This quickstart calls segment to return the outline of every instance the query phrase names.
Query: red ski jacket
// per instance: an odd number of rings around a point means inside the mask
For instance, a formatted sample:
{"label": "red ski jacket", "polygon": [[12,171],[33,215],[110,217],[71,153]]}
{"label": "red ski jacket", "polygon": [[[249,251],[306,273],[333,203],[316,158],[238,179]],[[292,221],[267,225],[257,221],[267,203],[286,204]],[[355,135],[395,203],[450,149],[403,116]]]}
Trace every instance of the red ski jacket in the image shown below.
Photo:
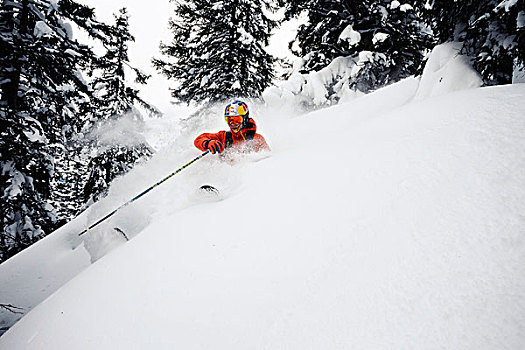
{"label": "red ski jacket", "polygon": [[253,119],[250,118],[246,128],[241,129],[239,133],[233,133],[229,131],[220,131],[217,133],[204,133],[197,137],[194,142],[195,146],[202,151],[206,151],[205,145],[206,141],[213,140],[220,141],[226,149],[232,146],[247,146],[248,149],[257,152],[270,149],[263,136],[257,133],[256,132],[256,125]]}

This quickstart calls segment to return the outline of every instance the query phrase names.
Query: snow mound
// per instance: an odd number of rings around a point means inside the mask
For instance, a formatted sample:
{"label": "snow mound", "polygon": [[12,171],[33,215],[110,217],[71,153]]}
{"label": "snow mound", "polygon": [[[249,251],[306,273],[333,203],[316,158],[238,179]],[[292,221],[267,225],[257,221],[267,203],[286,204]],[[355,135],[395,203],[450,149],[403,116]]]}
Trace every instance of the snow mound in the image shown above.
{"label": "snow mound", "polygon": [[436,46],[432,51],[424,69],[421,79],[420,86],[416,94],[415,99],[420,100],[431,97],[438,96],[455,91],[479,87],[483,85],[483,81],[479,74],[471,66],[466,56],[459,54],[463,43],[447,43]]}
{"label": "snow mound", "polygon": [[335,59],[326,67],[317,72],[311,72],[307,74],[293,73],[287,80],[265,90],[263,96],[266,103],[274,109],[284,110],[288,113],[298,114],[310,109],[329,105],[338,101],[348,101],[358,96],[362,96],[363,93],[351,90],[349,86],[350,79],[354,73],[355,59],[348,57],[339,57]]}
{"label": "snow mound", "polygon": [[[276,110],[283,110],[290,114],[328,106],[337,103],[342,103],[354,100],[364,95],[358,90],[351,89],[349,85],[358,74],[364,63],[374,60],[378,54],[372,52],[362,51],[358,58],[344,57],[337,57],[331,64],[317,72],[311,72],[307,74],[293,73],[289,79],[265,90],[262,96],[267,104]],[[446,43],[435,47],[430,55],[420,80],[419,87],[414,97],[417,100],[438,96],[448,93],[482,86],[483,82],[480,76],[470,65],[467,58],[459,53],[461,43]],[[377,34],[377,40],[383,40],[385,35]],[[294,70],[298,71],[301,66],[300,61]]]}

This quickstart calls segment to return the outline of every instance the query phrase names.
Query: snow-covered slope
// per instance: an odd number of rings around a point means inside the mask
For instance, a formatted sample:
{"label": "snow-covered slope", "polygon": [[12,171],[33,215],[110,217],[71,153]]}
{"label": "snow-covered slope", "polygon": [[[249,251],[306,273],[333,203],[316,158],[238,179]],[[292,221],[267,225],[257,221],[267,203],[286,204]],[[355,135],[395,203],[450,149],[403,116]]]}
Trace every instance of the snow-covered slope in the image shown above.
{"label": "snow-covered slope", "polygon": [[[525,255],[525,192],[524,85],[462,90],[479,86],[480,80],[450,44],[435,48],[421,80],[412,78],[341,105],[299,117],[290,117],[309,92],[322,99],[324,89],[286,90],[289,84],[268,91],[268,108],[252,105],[260,129],[272,146],[272,155],[239,156],[236,163],[221,162],[210,154],[80,238],[78,232],[199,154],[190,144],[202,126],[188,124],[181,130],[176,116],[148,122],[152,144],[163,148],[153,159],[113,182],[108,195],[66,226],[0,265],[0,303],[22,307],[25,316],[0,339],[0,349],[171,349],[177,347],[195,349],[291,348],[296,349],[435,349],[520,349],[525,342],[525,272],[522,266]],[[221,198],[200,196],[196,189],[203,184],[214,184],[222,190]],[[0,330],[11,326],[22,316],[0,309]],[[306,85],[331,74],[329,70],[303,79]],[[215,121],[203,120],[211,131],[222,126],[221,117]],[[132,239],[127,243],[114,227],[122,229]]]}
{"label": "snow-covered slope", "polygon": [[[368,349],[518,349],[525,343],[525,176],[525,84],[467,90],[405,104],[414,90],[411,80],[349,103],[291,119],[273,113],[260,120],[260,129],[270,142],[274,153],[266,159],[244,159],[232,167],[209,155],[117,216],[111,224],[101,229],[100,237],[106,237],[112,226],[120,226],[134,237],[126,244],[115,238],[116,249],[94,263],[35,308],[0,338],[0,349]],[[176,155],[162,151],[152,162],[114,185],[110,200],[66,230],[72,231],[105,212],[118,201],[118,192],[123,202],[153,182],[144,174],[164,174],[199,153],[192,151]],[[192,190],[204,182],[218,185],[224,197],[217,201],[200,198]],[[90,257],[97,256],[96,231],[91,242],[76,261],[87,266]]]}

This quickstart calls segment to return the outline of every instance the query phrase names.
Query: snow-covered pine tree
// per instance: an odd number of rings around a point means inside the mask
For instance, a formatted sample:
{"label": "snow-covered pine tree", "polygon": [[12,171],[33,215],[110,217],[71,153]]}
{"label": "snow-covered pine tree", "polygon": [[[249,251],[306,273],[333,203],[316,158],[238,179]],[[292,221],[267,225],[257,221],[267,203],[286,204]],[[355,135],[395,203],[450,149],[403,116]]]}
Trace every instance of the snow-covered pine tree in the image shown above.
{"label": "snow-covered pine tree", "polygon": [[470,22],[476,18],[486,9],[487,0],[483,0],[475,2],[469,1],[445,0],[429,0],[421,7],[425,9],[424,16],[425,19],[431,27],[435,36],[437,37],[438,43],[442,43],[450,41],[460,41],[464,39],[466,29],[468,28]]}
{"label": "snow-covered pine tree", "polygon": [[171,90],[176,103],[186,103],[195,102],[202,106],[235,97],[259,98],[264,89],[270,85],[273,77],[274,58],[263,49],[268,43],[271,30],[278,24],[266,16],[265,9],[272,9],[273,3],[269,0],[194,0],[190,1],[175,1],[175,13],[169,24],[174,37],[170,45],[161,44],[161,52],[167,59],[153,59],[154,66],[169,78],[175,80],[177,85]]}
{"label": "snow-covered pine tree", "polygon": [[419,13],[413,1],[369,0],[358,1],[340,0],[295,0],[287,2],[287,20],[305,10],[309,21],[300,26],[296,39],[289,44],[293,52],[304,60],[302,74],[323,69],[338,56],[352,57],[356,63],[356,68],[348,80],[351,87],[360,91],[366,92],[399,80],[415,73],[424,56],[425,51],[431,46],[431,37],[422,27]]}
{"label": "snow-covered pine tree", "polygon": [[79,71],[93,56],[90,49],[72,39],[70,21],[88,30],[95,38],[100,25],[94,18],[92,10],[69,0],[55,1],[3,0],[0,7],[0,180],[0,261],[7,259],[50,232],[57,221],[53,208],[49,203],[51,192],[51,180],[54,170],[53,149],[50,144],[61,142],[62,131],[68,127],[74,114],[69,109],[68,101],[89,90]]}
{"label": "snow-covered pine tree", "polygon": [[379,19],[378,26],[372,30],[372,51],[361,51],[356,65],[360,68],[355,77],[351,79],[350,87],[363,92],[367,92],[400,80],[416,73],[421,65],[425,54],[433,46],[434,42],[429,30],[422,25],[423,20],[417,6],[418,1],[384,1],[380,0],[371,2],[371,8],[375,18]]}
{"label": "snow-covered pine tree", "polygon": [[[483,77],[485,83],[489,85],[508,84],[512,82],[513,73],[517,65],[523,69],[525,60],[523,31],[525,26],[525,0],[515,1],[491,1],[486,13],[477,18],[468,29],[466,34],[464,50],[469,56],[474,57],[474,67]],[[521,54],[520,51],[520,30],[521,32]]]}
{"label": "snow-covered pine tree", "polygon": [[474,2],[464,2],[452,0],[433,0],[426,7],[426,18],[440,42],[455,41],[463,42],[463,48],[462,52],[472,58],[474,67],[483,77],[485,83],[490,85],[511,83],[514,69],[518,66],[523,67],[525,60],[525,40],[524,36],[525,18],[525,0],[485,0]]}
{"label": "snow-covered pine tree", "polygon": [[128,54],[128,42],[135,41],[129,30],[128,15],[127,10],[123,7],[115,17],[115,23],[106,34],[107,38],[104,43],[106,54],[94,65],[99,74],[94,80],[94,88],[98,97],[99,105],[96,122],[92,126],[92,132],[98,136],[94,138],[92,157],[88,166],[89,175],[84,187],[84,201],[96,200],[105,193],[111,181],[118,176],[128,172],[137,161],[150,157],[153,153],[153,149],[142,136],[131,127],[120,130],[119,134],[107,137],[109,131],[104,129],[115,127],[124,118],[129,122],[140,125],[144,122],[142,114],[135,104],[139,105],[153,115],[160,115],[159,111],[139,96],[139,90],[131,87],[125,78],[131,73],[135,74],[135,83],[140,84],[146,84],[149,76],[130,65]]}
{"label": "snow-covered pine tree", "polygon": [[[82,83],[88,87],[86,91],[75,89],[69,89],[67,98],[64,102],[66,107],[63,111],[64,117],[68,122],[59,128],[52,139],[50,144],[55,162],[54,174],[51,182],[52,190],[51,203],[56,208],[57,216],[57,227],[77,215],[84,202],[83,197],[83,189],[87,179],[87,167],[91,148],[91,144],[86,136],[89,132],[89,128],[96,119],[99,108],[99,102],[94,95],[90,81]],[[93,9],[70,0],[62,0],[58,2],[62,15],[68,20],[73,22],[87,33],[91,38],[100,43],[104,42],[111,27],[96,20]],[[88,75],[92,74],[93,62],[98,62],[99,58],[91,52],[88,56],[83,55],[80,59],[83,63],[80,69]],[[77,74],[83,82],[83,77],[77,72]]]}
{"label": "snow-covered pine tree", "polygon": [[418,0],[401,1],[403,2],[395,1],[375,1],[372,7],[374,12],[381,16],[380,28],[375,31],[372,40],[374,47],[372,51],[385,55],[386,59],[386,65],[380,70],[381,74],[380,79],[382,85],[398,81],[414,74],[421,65],[425,55],[434,45],[435,41],[429,29],[423,25],[423,19]]}
{"label": "snow-covered pine tree", "polygon": [[55,169],[53,178],[51,183],[52,189],[51,203],[56,210],[57,220],[57,227],[68,222],[78,214],[80,209],[84,205],[83,193],[83,189],[87,180],[88,150],[85,139],[80,138],[76,132],[72,139],[64,145],[57,143],[51,147],[57,147],[52,151],[55,161]]}
{"label": "snow-covered pine tree", "polygon": [[344,56],[349,56],[363,50],[372,50],[371,44],[367,48],[366,43],[371,43],[372,35],[368,27],[378,22],[373,17],[369,0],[362,1],[318,0],[287,0],[286,5],[286,19],[290,19],[302,12],[306,12],[308,21],[300,26],[295,39],[289,45],[292,52],[304,60],[301,73],[306,73],[319,70],[325,67],[337,57]]}

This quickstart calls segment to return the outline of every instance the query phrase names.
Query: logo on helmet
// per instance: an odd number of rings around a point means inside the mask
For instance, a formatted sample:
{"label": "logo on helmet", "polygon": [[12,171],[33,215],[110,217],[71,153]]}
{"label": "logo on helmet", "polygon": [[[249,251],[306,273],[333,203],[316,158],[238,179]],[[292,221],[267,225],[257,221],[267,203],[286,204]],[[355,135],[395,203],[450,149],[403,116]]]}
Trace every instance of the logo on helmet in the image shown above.
{"label": "logo on helmet", "polygon": [[244,102],[240,101],[235,101],[228,105],[227,104],[224,114],[225,118],[227,116],[248,116],[249,112],[248,110],[248,106]]}

